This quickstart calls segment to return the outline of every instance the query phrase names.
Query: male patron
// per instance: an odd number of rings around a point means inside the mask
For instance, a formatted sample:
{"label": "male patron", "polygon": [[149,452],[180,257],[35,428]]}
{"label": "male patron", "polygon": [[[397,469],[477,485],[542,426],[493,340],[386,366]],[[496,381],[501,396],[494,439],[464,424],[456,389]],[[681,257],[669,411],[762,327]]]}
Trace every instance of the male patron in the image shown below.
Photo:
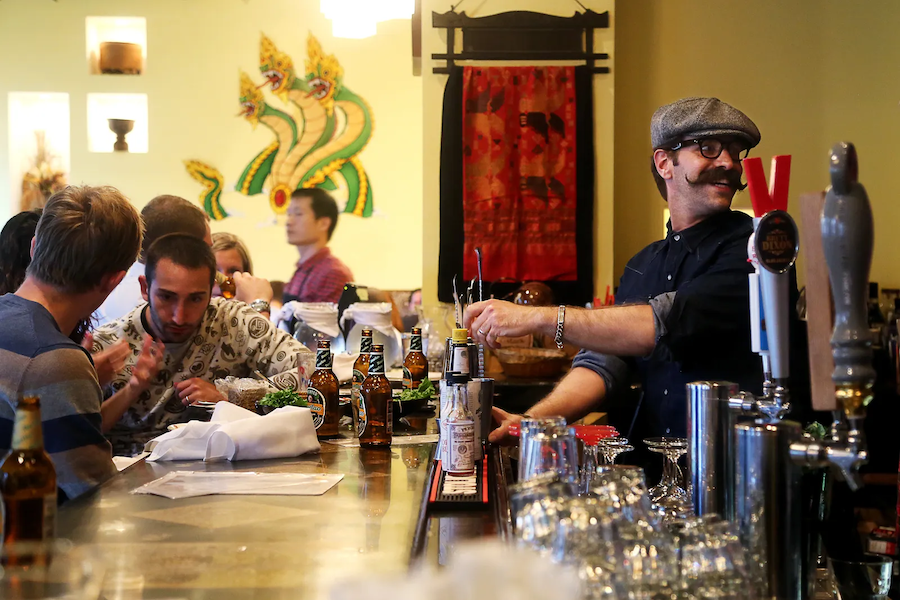
{"label": "male patron", "polygon": [[88,351],[68,338],[72,331],[98,307],[121,280],[138,255],[141,246],[142,226],[140,217],[129,201],[116,190],[108,187],[69,187],[50,197],[38,223],[32,248],[32,259],[24,282],[17,291],[0,297],[0,407],[0,455],[10,448],[16,401],[25,396],[40,397],[45,446],[55,466],[61,499],[74,498],[115,474],[110,445],[101,432],[101,389]]}
{"label": "male patron", "polygon": [[[124,369],[104,391],[107,399],[103,407],[103,422],[116,453],[133,451],[150,439],[166,431],[168,425],[186,420],[186,406],[199,402],[215,402],[226,400],[217,390],[213,382],[226,376],[249,377],[255,369],[272,378],[281,387],[300,387],[296,355],[309,350],[268,322],[266,306],[255,310],[242,301],[211,297],[216,264],[212,249],[203,241],[190,235],[172,234],[158,239],[147,251],[145,275],[140,278],[144,303],[120,319],[98,329],[94,335],[95,351],[125,339],[132,351]],[[255,281],[249,277],[235,280],[240,297],[242,284]]]}

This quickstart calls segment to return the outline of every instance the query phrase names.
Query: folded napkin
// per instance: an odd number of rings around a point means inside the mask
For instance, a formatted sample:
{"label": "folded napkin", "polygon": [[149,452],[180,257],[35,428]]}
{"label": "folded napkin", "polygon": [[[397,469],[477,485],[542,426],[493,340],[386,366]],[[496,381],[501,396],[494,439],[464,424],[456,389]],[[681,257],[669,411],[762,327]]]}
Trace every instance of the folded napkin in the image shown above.
{"label": "folded napkin", "polygon": [[333,356],[333,372],[340,382],[348,382],[352,380],[352,372],[354,363],[359,356],[359,353],[346,354],[347,353],[340,353]]}
{"label": "folded napkin", "polygon": [[310,410],[302,407],[287,406],[261,416],[228,402],[219,402],[215,408],[210,422],[191,421],[184,426],[158,437],[147,461],[168,460],[246,460],[293,457],[310,452],[318,452],[320,448]]}

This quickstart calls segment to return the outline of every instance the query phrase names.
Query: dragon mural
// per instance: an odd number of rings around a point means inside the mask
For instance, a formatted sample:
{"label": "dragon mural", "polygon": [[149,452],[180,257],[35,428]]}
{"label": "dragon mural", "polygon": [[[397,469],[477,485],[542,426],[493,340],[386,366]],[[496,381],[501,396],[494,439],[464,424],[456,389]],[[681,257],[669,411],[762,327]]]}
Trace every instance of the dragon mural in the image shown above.
{"label": "dragon mural", "polygon": [[[274,133],[275,139],[245,167],[234,188],[237,192],[250,196],[268,191],[270,208],[277,214],[285,213],[292,193],[296,189],[318,187],[333,191],[343,185],[348,195],[344,212],[367,218],[373,214],[373,193],[370,181],[359,156],[372,136],[373,122],[371,110],[365,101],[345,86],[343,69],[334,56],[325,54],[318,40],[310,33],[307,42],[307,57],[304,76],[297,76],[292,58],[279,50],[263,33],[260,46],[260,72],[265,81],[259,86],[244,72],[240,73],[240,114],[255,128],[260,122]],[[218,220],[229,216],[220,201],[224,186],[224,177],[217,169],[201,161],[189,160],[184,162],[188,173],[205,187],[200,196],[204,209],[211,218]],[[267,101],[262,89],[267,86],[284,109],[275,108]]]}

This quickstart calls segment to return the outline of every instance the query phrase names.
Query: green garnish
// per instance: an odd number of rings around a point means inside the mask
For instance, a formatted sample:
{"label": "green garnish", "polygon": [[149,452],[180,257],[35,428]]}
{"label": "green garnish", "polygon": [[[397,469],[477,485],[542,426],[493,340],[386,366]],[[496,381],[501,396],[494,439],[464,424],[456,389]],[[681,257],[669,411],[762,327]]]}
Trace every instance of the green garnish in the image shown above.
{"label": "green garnish", "polygon": [[826,430],[824,426],[818,422],[813,422],[804,429],[804,432],[815,440],[823,440],[826,434]]}
{"label": "green garnish", "polygon": [[405,401],[425,399],[431,398],[436,392],[435,388],[429,378],[426,377],[419,385],[418,389],[414,390],[406,389],[402,390],[397,400],[401,402]]}
{"label": "green garnish", "polygon": [[270,406],[276,408],[280,408],[286,406],[294,406],[305,407],[309,404],[300,394],[295,391],[293,387],[288,388],[266,394],[263,398],[259,400],[259,405]]}

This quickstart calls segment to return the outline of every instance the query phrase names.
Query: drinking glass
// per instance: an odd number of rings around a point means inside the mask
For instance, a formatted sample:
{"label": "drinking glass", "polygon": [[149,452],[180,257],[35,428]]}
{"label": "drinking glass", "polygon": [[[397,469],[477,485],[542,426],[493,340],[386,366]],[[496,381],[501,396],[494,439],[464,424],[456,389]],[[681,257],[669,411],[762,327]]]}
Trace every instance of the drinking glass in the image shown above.
{"label": "drinking glass", "polygon": [[679,458],[686,453],[688,447],[687,440],[683,438],[657,437],[643,440],[650,450],[664,455],[664,464],[663,473],[660,483],[649,490],[650,497],[660,514],[667,518],[680,518],[690,515],[692,511],[690,500],[686,491],[682,485],[683,475],[678,464]]}
{"label": "drinking glass", "polygon": [[715,599],[752,597],[748,584],[745,553],[743,547],[731,524],[716,515],[705,515],[701,517],[690,517],[669,523],[669,528],[674,534],[677,541],[680,572],[680,589],[691,597]]}
{"label": "drinking glass", "polygon": [[886,600],[891,584],[893,564],[892,557],[868,555],[857,561],[852,561],[828,558],[829,568],[833,575],[836,591],[840,600]]}
{"label": "drinking glass", "polygon": [[604,460],[606,465],[611,465],[615,464],[616,458],[620,454],[633,451],[634,447],[629,444],[628,440],[622,437],[610,437],[599,440],[599,444],[600,452]]}
{"label": "drinking glass", "polygon": [[104,569],[100,561],[85,549],[76,547],[66,540],[58,540],[50,542],[13,542],[5,544],[0,551],[0,598],[7,600],[56,599],[77,600],[96,600],[100,593],[104,575]]}
{"label": "drinking glass", "polygon": [[538,474],[550,471],[556,471],[562,480],[575,485],[578,480],[578,448],[574,429],[569,427],[550,426],[542,432],[531,435],[527,448],[527,452],[524,456],[523,481],[526,481]]}
{"label": "drinking glass", "polygon": [[522,419],[519,424],[519,448],[518,481],[525,481],[525,470],[526,464],[525,457],[529,455],[532,436],[538,433],[542,433],[553,427],[565,426],[567,421],[562,417],[548,417],[544,418],[530,418]]}

